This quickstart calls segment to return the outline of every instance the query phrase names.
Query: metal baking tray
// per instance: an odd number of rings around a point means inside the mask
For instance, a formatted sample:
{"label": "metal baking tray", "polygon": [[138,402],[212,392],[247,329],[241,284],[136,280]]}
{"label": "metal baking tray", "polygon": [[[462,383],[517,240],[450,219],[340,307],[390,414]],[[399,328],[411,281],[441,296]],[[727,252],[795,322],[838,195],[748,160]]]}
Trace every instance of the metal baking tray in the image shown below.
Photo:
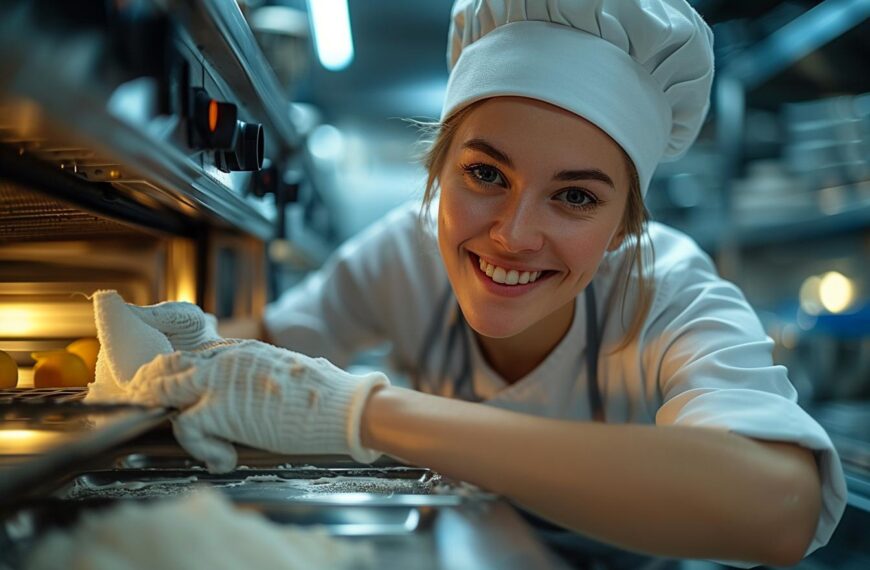
{"label": "metal baking tray", "polygon": [[76,468],[118,445],[125,443],[165,422],[174,413],[169,409],[121,405],[88,405],[67,398],[77,396],[78,392],[28,390],[19,393],[0,404],[0,507],[24,498],[33,493],[38,486]]}
{"label": "metal baking tray", "polygon": [[54,497],[67,500],[112,499],[150,499],[188,494],[201,485],[211,486],[238,502],[303,502],[313,505],[428,506],[452,506],[461,501],[461,495],[449,492],[452,485],[428,469],[406,467],[376,468],[323,468],[312,466],[282,469],[253,469],[236,471],[226,474],[212,474],[202,469],[142,469],[102,470],[79,474],[53,493]]}
{"label": "metal baking tray", "polygon": [[[398,540],[410,540],[412,544],[419,543],[430,529],[439,510],[430,507],[416,506],[317,505],[305,502],[242,502],[235,502],[240,509],[258,512],[273,522],[286,525],[317,526],[333,536],[392,541]],[[122,500],[101,498],[81,501],[57,499],[43,499],[20,510],[3,520],[0,530],[0,570],[20,568],[38,541],[50,531],[71,529],[85,512],[96,512],[118,504]]]}
{"label": "metal baking tray", "polygon": [[432,540],[427,534],[442,508],[456,507],[467,501],[467,495],[449,494],[450,486],[437,474],[427,469],[410,467],[366,468],[329,468],[303,466],[283,469],[247,469],[224,474],[211,474],[201,469],[110,469],[78,474],[48,497],[31,500],[0,522],[0,569],[13,568],[24,559],[37,540],[51,530],[69,528],[86,512],[92,512],[127,501],[146,502],[185,495],[203,486],[209,486],[227,495],[239,508],[258,512],[275,523],[288,525],[317,526],[334,536],[384,539],[401,538],[415,544]]}
{"label": "metal baking tray", "polygon": [[[205,464],[193,458],[172,440],[168,443],[148,444],[138,443],[116,454],[110,466],[116,469],[134,469],[138,470],[165,469],[183,470],[188,469],[205,469]],[[238,462],[237,470],[283,470],[315,466],[319,468],[360,468],[364,466],[346,455],[281,455],[237,444]],[[405,465],[385,456],[369,466],[376,468],[405,467]]]}

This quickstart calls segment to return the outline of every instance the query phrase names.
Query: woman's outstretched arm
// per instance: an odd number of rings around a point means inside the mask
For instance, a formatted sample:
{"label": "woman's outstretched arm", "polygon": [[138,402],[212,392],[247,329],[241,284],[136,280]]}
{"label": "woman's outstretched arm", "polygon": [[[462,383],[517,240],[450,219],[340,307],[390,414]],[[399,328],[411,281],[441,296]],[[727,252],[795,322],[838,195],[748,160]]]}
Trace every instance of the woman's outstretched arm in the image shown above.
{"label": "woman's outstretched arm", "polygon": [[467,481],[504,496],[544,518],[597,539],[629,549],[662,556],[748,561],[776,565],[793,565],[803,556],[815,532],[821,507],[821,488],[813,453],[792,443],[764,442],[719,430],[676,426],[612,425],[547,419],[387,386],[371,394],[362,419],[362,444],[413,464],[424,465],[453,478]]}

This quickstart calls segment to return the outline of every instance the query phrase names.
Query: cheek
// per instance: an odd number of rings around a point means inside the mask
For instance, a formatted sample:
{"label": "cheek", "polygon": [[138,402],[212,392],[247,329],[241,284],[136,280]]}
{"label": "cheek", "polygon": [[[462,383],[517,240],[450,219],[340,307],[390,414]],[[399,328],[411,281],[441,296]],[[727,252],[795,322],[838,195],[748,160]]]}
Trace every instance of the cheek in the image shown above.
{"label": "cheek", "polygon": [[590,278],[603,258],[611,239],[612,229],[609,224],[592,222],[576,224],[553,224],[548,241],[556,255],[575,275],[585,275]]}
{"label": "cheek", "polygon": [[485,201],[479,199],[474,193],[463,187],[454,183],[442,185],[439,201],[439,238],[442,248],[455,248],[460,244],[481,231],[485,227],[488,214],[485,210]]}

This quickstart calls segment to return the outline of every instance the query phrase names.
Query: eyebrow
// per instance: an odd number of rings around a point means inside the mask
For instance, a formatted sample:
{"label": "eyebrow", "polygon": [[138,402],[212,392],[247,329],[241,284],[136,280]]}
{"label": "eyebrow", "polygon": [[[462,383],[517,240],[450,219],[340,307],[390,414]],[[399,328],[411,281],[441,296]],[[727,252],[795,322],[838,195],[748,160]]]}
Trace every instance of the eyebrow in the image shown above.
{"label": "eyebrow", "polygon": [[[602,182],[615,189],[615,185],[610,176],[601,170],[596,168],[586,168],[588,169],[570,170],[563,170],[556,173],[553,177],[554,180],[565,181],[571,181],[594,180]],[[472,139],[461,145],[465,148],[476,150],[488,155],[499,162],[513,168],[514,164],[508,155],[494,147],[489,143],[482,139]]]}

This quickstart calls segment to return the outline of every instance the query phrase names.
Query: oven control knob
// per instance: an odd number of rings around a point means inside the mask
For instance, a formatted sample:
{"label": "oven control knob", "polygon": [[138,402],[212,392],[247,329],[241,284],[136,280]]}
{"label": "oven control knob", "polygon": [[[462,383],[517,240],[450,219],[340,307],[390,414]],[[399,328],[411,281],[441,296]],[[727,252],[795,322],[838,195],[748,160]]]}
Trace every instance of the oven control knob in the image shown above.
{"label": "oven control knob", "polygon": [[210,97],[204,89],[195,89],[193,100],[193,122],[197,135],[190,145],[196,148],[225,150],[233,148],[236,141],[238,122],[237,118],[238,112],[236,104],[219,101]]}
{"label": "oven control knob", "polygon": [[264,159],[264,134],[262,125],[257,123],[246,123],[238,120],[236,141],[233,149],[216,153],[216,160],[218,168],[226,172],[235,171],[258,171],[262,168]]}

